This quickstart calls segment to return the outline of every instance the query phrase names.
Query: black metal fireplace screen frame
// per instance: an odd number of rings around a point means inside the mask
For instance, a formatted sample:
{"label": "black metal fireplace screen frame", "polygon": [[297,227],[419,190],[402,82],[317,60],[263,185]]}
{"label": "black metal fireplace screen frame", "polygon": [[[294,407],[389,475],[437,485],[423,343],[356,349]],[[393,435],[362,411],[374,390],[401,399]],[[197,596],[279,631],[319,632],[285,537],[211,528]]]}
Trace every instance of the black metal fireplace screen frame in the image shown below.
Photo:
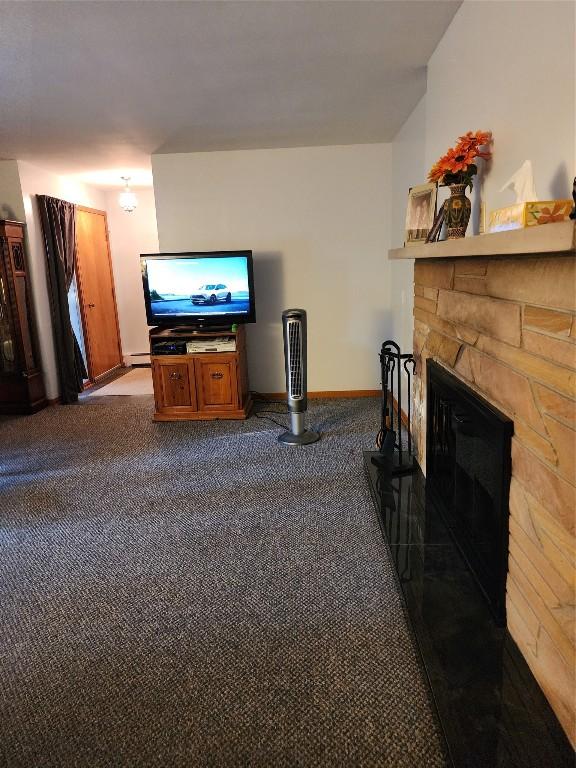
{"label": "black metal fireplace screen frame", "polygon": [[426,468],[427,494],[442,516],[485,597],[498,624],[505,625],[505,590],[508,565],[509,511],[509,492],[511,476],[511,441],[514,423],[465,384],[430,358],[427,362],[427,385]]}

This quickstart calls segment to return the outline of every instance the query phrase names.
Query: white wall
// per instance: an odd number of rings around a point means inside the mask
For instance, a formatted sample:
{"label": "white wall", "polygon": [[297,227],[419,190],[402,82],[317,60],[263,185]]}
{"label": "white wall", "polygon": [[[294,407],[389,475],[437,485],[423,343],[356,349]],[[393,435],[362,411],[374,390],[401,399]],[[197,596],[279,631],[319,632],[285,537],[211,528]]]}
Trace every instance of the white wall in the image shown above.
{"label": "white wall", "polygon": [[4,160],[0,162],[0,219],[5,219],[24,222],[25,216],[17,160]]}
{"label": "white wall", "polygon": [[[391,148],[392,153],[391,198],[391,247],[402,247],[404,243],[408,188],[426,182],[425,144],[426,97],[423,97],[394,139]],[[413,292],[414,262],[410,260],[390,261],[390,305],[392,309],[392,337],[406,353],[412,351],[413,317]]]}
{"label": "white wall", "polygon": [[[467,130],[488,129],[494,133],[494,158],[484,180],[481,196],[486,202],[487,211],[513,202],[512,192],[499,190],[526,158],[533,162],[539,198],[570,197],[573,176],[576,172],[575,144],[576,138],[575,114],[574,51],[575,43],[574,4],[565,2],[478,2],[471,0],[461,6],[429,62],[427,92],[391,143],[391,238],[393,247],[403,246],[408,187],[425,182],[430,166]],[[393,337],[406,349],[412,346],[413,262],[392,262],[390,278]],[[473,234],[472,222],[467,234]],[[441,189],[440,198],[447,194]]]}
{"label": "white wall", "polygon": [[137,189],[136,193],[138,198],[138,206],[133,212],[127,213],[121,209],[118,203],[119,191],[111,191],[106,194],[106,207],[120,329],[122,350],[125,357],[149,352],[148,332],[143,295],[139,256],[143,253],[157,252],[159,250],[154,195],[153,189]]}
{"label": "white wall", "polygon": [[48,398],[55,399],[59,392],[42,231],[35,195],[45,194],[77,204],[106,211],[107,215],[123,352],[124,356],[148,350],[148,336],[139,264],[140,252],[158,251],[154,198],[152,189],[137,190],[139,205],[132,214],[127,214],[118,206],[118,191],[107,192],[79,182],[75,177],[55,174],[22,161],[0,161],[0,212],[3,218],[15,218],[27,224],[27,247],[33,303],[38,330],[41,363]]}
{"label": "white wall", "polygon": [[49,299],[44,246],[40,218],[35,197],[38,194],[48,195],[77,204],[104,210],[105,196],[101,191],[81,183],[70,177],[56,175],[24,162],[18,161],[18,166],[27,230],[28,257],[33,299],[38,331],[41,358],[47,397],[53,399],[58,397],[59,389]]}
{"label": "white wall", "polygon": [[390,150],[387,144],[163,155],[152,155],[152,160],[160,249],[166,251],[248,248],[254,250],[256,293],[257,325],[248,327],[250,387],[262,392],[284,392],[281,310],[295,306],[307,309],[309,322],[309,390],[375,389],[379,386],[378,349],[391,330],[391,312],[388,305],[390,170]]}
{"label": "white wall", "polygon": [[[395,137],[390,146],[391,151],[390,200],[389,212],[390,216],[390,237],[391,247],[403,247],[405,234],[405,220],[409,187],[424,183],[426,177],[425,164],[425,131],[426,97],[423,97]],[[388,302],[391,315],[390,338],[398,343],[403,353],[413,352],[413,298],[414,262],[410,260],[389,261]],[[403,395],[403,410],[407,411],[406,398]],[[407,386],[407,378],[403,370],[403,378]]]}
{"label": "white wall", "polygon": [[485,180],[484,196],[488,211],[515,202],[511,191],[499,192],[500,188],[527,158],[532,160],[538,197],[542,199],[570,197],[575,167],[575,5],[571,2],[479,2],[466,0],[461,6],[429,62],[426,101],[426,169],[448,149],[463,132],[470,130],[492,130],[494,137],[492,166]]}

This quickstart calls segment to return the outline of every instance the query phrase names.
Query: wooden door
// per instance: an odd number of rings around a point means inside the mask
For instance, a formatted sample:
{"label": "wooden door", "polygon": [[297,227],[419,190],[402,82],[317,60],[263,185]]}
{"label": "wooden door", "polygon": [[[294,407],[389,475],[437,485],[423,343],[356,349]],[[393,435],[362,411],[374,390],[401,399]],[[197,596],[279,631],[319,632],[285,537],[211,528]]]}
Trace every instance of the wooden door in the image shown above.
{"label": "wooden door", "polygon": [[93,382],[122,364],[122,358],[112,269],[109,246],[106,216],[105,212],[85,208],[78,206],[76,210],[76,249],[78,289],[85,341],[89,377]]}
{"label": "wooden door", "polygon": [[238,389],[236,356],[232,354],[228,355],[221,353],[213,355],[204,355],[196,357],[194,361],[198,404],[199,410],[233,410],[238,408]]}

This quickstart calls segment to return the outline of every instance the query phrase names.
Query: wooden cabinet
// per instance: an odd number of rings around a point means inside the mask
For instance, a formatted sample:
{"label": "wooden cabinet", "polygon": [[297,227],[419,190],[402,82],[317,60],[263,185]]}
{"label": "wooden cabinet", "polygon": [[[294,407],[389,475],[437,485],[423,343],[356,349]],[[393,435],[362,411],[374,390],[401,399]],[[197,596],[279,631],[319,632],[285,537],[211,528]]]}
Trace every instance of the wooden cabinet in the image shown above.
{"label": "wooden cabinet", "polygon": [[47,405],[42,373],[40,367],[31,300],[31,295],[24,242],[24,227],[22,223],[2,220],[0,224],[0,413],[34,413]]}
{"label": "wooden cabinet", "polygon": [[[241,325],[236,332],[199,332],[153,329],[150,334],[152,368],[156,410],[153,417],[157,421],[219,419],[246,419],[251,407],[246,366],[245,328]],[[190,339],[223,337],[234,337],[236,344],[236,352],[203,352],[187,354],[154,355],[153,350],[155,343],[165,341],[178,341],[184,343]]]}

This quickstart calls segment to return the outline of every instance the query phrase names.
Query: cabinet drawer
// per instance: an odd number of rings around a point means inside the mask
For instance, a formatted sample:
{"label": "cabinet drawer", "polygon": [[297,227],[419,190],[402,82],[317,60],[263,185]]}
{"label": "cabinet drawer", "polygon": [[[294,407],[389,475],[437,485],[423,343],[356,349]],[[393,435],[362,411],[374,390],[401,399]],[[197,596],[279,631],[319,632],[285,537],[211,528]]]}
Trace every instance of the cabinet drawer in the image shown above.
{"label": "cabinet drawer", "polygon": [[153,364],[153,374],[155,382],[155,391],[157,403],[157,408],[190,407],[196,409],[196,402],[191,365],[187,361],[177,362],[159,361],[155,360]]}
{"label": "cabinet drawer", "polygon": [[199,410],[222,409],[237,409],[239,404],[238,399],[237,364],[235,355],[214,354],[195,358],[194,362],[198,404]]}

